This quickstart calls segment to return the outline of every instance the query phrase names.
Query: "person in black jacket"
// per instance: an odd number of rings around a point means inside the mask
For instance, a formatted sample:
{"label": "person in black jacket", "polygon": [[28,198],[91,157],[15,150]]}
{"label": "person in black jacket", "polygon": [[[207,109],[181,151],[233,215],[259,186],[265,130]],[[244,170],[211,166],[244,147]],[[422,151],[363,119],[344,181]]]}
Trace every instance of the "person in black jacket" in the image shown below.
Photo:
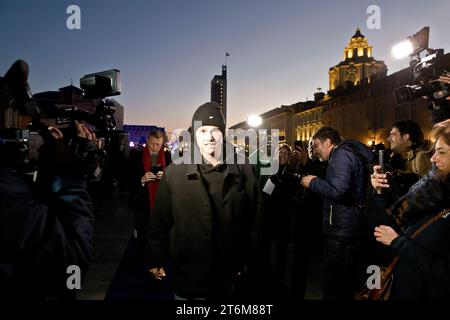
{"label": "person in black jacket", "polygon": [[329,161],[325,180],[312,175],[304,176],[301,182],[303,186],[322,196],[324,200],[323,207],[323,230],[325,237],[325,242],[323,258],[323,298],[328,300],[343,299],[353,300],[355,292],[355,283],[359,275],[358,266],[360,262],[361,251],[365,234],[364,213],[366,187],[368,179],[366,163],[370,163],[372,156],[371,150],[360,142],[350,140],[342,141],[340,135],[335,129],[328,127],[322,127],[313,136],[313,145],[314,151],[321,161]]}
{"label": "person in black jacket", "polygon": [[130,207],[134,209],[135,215],[135,226],[136,234],[142,253],[145,253],[146,241],[146,233],[148,228],[148,224],[154,205],[156,192],[163,175],[166,168],[171,162],[170,153],[164,149],[165,137],[165,132],[161,129],[155,129],[150,132],[147,139],[147,145],[143,150],[136,153],[130,160],[130,175],[132,191],[129,201]]}
{"label": "person in black jacket", "polygon": [[[147,235],[150,255],[150,271],[156,280],[166,276],[166,271],[171,272],[176,299],[225,299],[231,297],[241,277],[261,266],[258,261],[262,236],[262,205],[254,167],[246,164],[236,164],[234,153],[224,154],[225,148],[223,140],[225,133],[225,121],[217,103],[211,102],[200,106],[193,115],[192,124],[192,133],[195,138],[194,146],[189,150],[199,150],[201,163],[181,164],[172,163],[167,169],[157,192],[154,213],[151,218]],[[170,263],[171,269],[166,268]]]}
{"label": "person in black jacket", "polygon": [[[296,192],[293,198],[294,218],[294,246],[292,284],[292,288],[295,299],[300,300],[304,300],[306,291],[308,272],[309,267],[316,253],[321,261],[321,250],[323,250],[322,220],[323,200],[322,196],[314,192],[310,189],[305,189],[297,182],[295,189]],[[295,145],[295,149],[291,158],[293,167],[299,178],[308,175],[313,175],[323,179],[326,174],[327,162],[320,162],[312,153],[310,158],[307,143],[297,142]]]}
{"label": "person in black jacket", "polygon": [[278,151],[279,167],[277,173],[267,178],[266,184],[274,184],[274,190],[263,192],[263,196],[265,217],[264,219],[268,237],[267,249],[270,250],[273,243],[275,247],[274,269],[275,275],[278,281],[283,282],[285,277],[288,246],[292,239],[292,199],[296,190],[296,185],[298,181],[290,170],[288,165],[291,154],[291,149],[289,145],[285,144],[280,144]]}
{"label": "person in black jacket", "polygon": [[[75,122],[77,136],[71,138],[71,149],[63,140],[63,134],[59,129],[52,127],[42,129],[41,135],[45,138],[40,151],[38,171],[33,175],[28,174],[27,167],[29,162],[28,143],[22,139],[1,139],[0,150],[0,299],[51,299],[74,298],[78,280],[68,281],[71,275],[80,275],[82,280],[91,260],[93,245],[94,215],[91,200],[86,188],[86,177],[89,157],[97,148],[95,144],[95,135],[81,123]],[[25,92],[26,99],[31,99],[27,82],[28,66],[25,62],[18,60],[4,78],[0,78],[0,111],[4,108],[6,100],[6,107],[15,106],[21,113],[24,107],[24,97],[19,94]]]}
{"label": "person in black jacket", "polygon": [[380,166],[375,166],[371,181],[376,193],[375,197],[377,213],[385,217],[386,223],[375,228],[374,235],[377,241],[390,247],[394,255],[398,257],[398,262],[394,271],[391,299],[400,300],[450,299],[450,222],[448,215],[433,223],[422,232],[413,240],[409,237],[432,217],[445,209],[450,208],[450,118],[434,126],[433,130],[436,142],[434,154],[431,159],[434,166],[424,177],[411,187],[409,192],[389,207],[393,200],[390,192],[386,192],[390,187],[388,177],[384,174],[379,173]]}
{"label": "person in black jacket", "polygon": [[[94,215],[90,196],[87,191],[86,179],[82,174],[66,171],[52,172],[40,183],[33,183],[27,174],[9,165],[2,165],[0,170],[0,296],[12,298],[34,298],[38,299],[57,298],[75,298],[75,291],[69,289],[66,283],[70,273],[70,265],[79,268],[82,280],[90,263],[93,247]],[[84,140],[93,140],[92,133],[81,124],[77,123],[78,135]],[[61,142],[56,142],[47,152],[62,152]],[[56,156],[46,159],[56,161],[52,163],[55,168],[60,166],[60,159]],[[53,134],[62,138],[62,133],[55,128],[51,128]]]}

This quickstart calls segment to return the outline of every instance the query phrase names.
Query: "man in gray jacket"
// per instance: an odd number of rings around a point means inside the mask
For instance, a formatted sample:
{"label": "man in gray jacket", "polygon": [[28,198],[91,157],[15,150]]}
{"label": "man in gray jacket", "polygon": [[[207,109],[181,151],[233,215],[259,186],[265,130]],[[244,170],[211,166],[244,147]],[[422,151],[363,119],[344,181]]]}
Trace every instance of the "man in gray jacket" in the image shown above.
{"label": "man in gray jacket", "polygon": [[[167,169],[156,195],[154,214],[151,218],[147,237],[150,262],[150,271],[155,279],[162,279],[166,274],[165,270],[166,262],[170,263],[176,299],[220,299],[230,297],[237,279],[247,270],[256,265],[259,254],[258,243],[261,243],[261,200],[253,166],[229,161],[231,156],[235,160],[235,154],[225,154],[223,139],[225,132],[225,121],[218,104],[210,102],[202,105],[195,112],[192,121],[194,141],[193,151],[200,152],[202,160],[200,164],[172,163]],[[197,121],[202,121],[199,128]]]}

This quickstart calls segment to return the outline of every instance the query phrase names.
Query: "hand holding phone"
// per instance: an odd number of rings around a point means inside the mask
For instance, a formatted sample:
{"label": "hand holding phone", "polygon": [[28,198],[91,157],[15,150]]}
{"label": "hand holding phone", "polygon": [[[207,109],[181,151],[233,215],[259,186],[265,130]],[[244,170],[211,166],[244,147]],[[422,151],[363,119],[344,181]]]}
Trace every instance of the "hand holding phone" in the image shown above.
{"label": "hand holding phone", "polygon": [[385,172],[384,155],[385,155],[384,150],[379,150],[379,156],[378,154],[379,159],[378,160],[380,168],[380,172],[378,172],[384,174]]}

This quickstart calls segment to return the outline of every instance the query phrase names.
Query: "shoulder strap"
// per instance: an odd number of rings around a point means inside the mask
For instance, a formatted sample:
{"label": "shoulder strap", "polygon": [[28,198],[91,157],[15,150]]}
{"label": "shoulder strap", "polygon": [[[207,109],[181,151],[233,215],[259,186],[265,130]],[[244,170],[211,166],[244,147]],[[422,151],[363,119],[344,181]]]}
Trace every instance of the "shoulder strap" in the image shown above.
{"label": "shoulder strap", "polygon": [[[446,209],[434,216],[425,222],[420,228],[416,230],[410,238],[410,239],[414,239],[415,238],[429,226],[433,223],[442,218],[446,218],[450,213],[450,209]],[[385,272],[385,277],[387,278],[392,272],[398,261],[398,257],[396,256],[387,268]]]}
{"label": "shoulder strap", "polygon": [[450,213],[450,209],[446,209],[431,218],[425,223],[417,230],[416,230],[410,238],[410,239],[414,239],[430,225],[436,221],[442,218],[445,218]]}

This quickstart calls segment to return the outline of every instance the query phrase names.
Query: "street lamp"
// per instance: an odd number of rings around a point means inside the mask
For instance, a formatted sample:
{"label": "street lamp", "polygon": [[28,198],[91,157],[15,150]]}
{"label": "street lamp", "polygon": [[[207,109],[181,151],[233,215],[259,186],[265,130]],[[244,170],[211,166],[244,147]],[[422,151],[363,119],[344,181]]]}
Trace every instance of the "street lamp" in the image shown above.
{"label": "street lamp", "polygon": [[251,127],[255,129],[261,125],[262,123],[262,118],[258,115],[249,115],[247,119],[247,124]]}
{"label": "street lamp", "polygon": [[[249,115],[247,119],[247,123],[249,127],[253,128],[256,132],[256,144],[257,142],[256,151],[256,162],[258,165],[259,161],[259,134],[257,128],[261,125],[263,120],[262,119],[259,115]],[[249,152],[248,156],[251,160],[254,155],[254,153],[250,154],[250,145],[249,147]]]}

